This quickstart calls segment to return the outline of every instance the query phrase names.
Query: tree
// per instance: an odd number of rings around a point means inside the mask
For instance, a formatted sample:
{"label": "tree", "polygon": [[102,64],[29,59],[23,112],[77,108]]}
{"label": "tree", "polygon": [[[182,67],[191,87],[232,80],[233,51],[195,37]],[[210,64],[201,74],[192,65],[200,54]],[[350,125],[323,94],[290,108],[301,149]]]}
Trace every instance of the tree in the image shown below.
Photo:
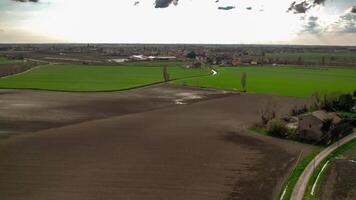
{"label": "tree", "polygon": [[351,94],[343,94],[339,96],[338,103],[338,109],[343,111],[347,111],[347,112],[351,110],[354,105],[353,99]]}
{"label": "tree", "polygon": [[271,135],[278,137],[284,137],[288,136],[288,129],[284,123],[282,121],[274,119],[268,123],[268,133]]}
{"label": "tree", "polygon": [[168,82],[170,80],[167,66],[163,66],[163,78],[165,82]]}
{"label": "tree", "polygon": [[261,119],[263,125],[267,125],[269,121],[270,121],[275,118],[276,118],[276,112],[275,105],[274,105],[269,101],[267,101],[260,107],[259,112]]}
{"label": "tree", "polygon": [[302,58],[303,57],[299,56],[297,61],[298,65],[302,65],[303,61],[302,62]]}
{"label": "tree", "polygon": [[321,60],[321,65],[325,66],[324,65],[326,64],[325,60],[325,56],[323,56]]}
{"label": "tree", "polygon": [[246,72],[243,72],[241,76],[241,81],[242,91],[245,92],[246,92],[246,88],[247,76]]}
{"label": "tree", "polygon": [[325,119],[322,124],[322,126],[320,130],[325,134],[329,132],[333,124],[333,119]]}
{"label": "tree", "polygon": [[192,51],[187,54],[187,58],[191,59],[195,59],[197,55],[196,54],[194,51]]}

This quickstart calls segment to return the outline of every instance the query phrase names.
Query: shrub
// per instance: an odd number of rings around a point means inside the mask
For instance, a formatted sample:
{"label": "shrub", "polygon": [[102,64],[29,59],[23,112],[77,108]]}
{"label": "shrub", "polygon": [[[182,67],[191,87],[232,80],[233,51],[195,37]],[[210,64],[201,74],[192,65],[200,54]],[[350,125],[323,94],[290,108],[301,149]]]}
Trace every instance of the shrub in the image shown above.
{"label": "shrub", "polygon": [[284,137],[288,136],[288,130],[284,123],[282,121],[278,120],[273,120],[269,122],[268,127],[268,134],[279,137]]}
{"label": "shrub", "polygon": [[346,121],[342,121],[342,122],[338,124],[334,127],[331,130],[331,139],[334,141],[339,138],[350,133],[352,133],[353,129],[353,127],[350,123]]}
{"label": "shrub", "polygon": [[295,116],[308,112],[309,110],[307,106],[307,105],[302,106],[304,107],[300,107],[296,106],[292,109],[292,113],[290,113],[294,116]]}
{"label": "shrub", "polygon": [[350,111],[354,105],[353,99],[351,94],[343,94],[339,96],[338,101],[338,110],[346,111]]}
{"label": "shrub", "polygon": [[187,56],[187,58],[191,59],[195,59],[197,55],[196,54],[194,51],[189,52],[186,56]]}
{"label": "shrub", "polygon": [[267,125],[269,121],[270,121],[276,117],[275,105],[274,105],[269,101],[268,101],[262,105],[259,111],[259,112],[261,119],[263,125]]}

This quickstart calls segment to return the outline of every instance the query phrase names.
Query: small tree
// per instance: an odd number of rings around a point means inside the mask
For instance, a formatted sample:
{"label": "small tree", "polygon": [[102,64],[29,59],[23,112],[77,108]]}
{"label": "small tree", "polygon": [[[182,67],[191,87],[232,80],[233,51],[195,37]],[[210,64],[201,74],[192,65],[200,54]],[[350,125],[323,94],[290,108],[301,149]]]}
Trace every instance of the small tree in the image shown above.
{"label": "small tree", "polygon": [[165,82],[168,82],[170,80],[168,72],[168,70],[167,66],[163,66],[163,78]]}
{"label": "small tree", "polygon": [[323,122],[322,126],[320,130],[325,134],[329,132],[333,124],[333,119],[325,119]]}
{"label": "small tree", "polygon": [[325,60],[326,60],[324,55],[321,59],[321,65],[325,66],[324,65],[326,64]]}
{"label": "small tree", "polygon": [[263,125],[267,125],[269,121],[270,121],[276,117],[275,105],[274,107],[269,100],[267,102],[263,104],[260,108],[259,112],[261,119]]}
{"label": "small tree", "polygon": [[354,105],[353,99],[351,94],[343,94],[339,96],[338,103],[338,109],[343,111],[347,111],[347,112],[351,110]]}
{"label": "small tree", "polygon": [[275,120],[270,121],[268,125],[268,134],[278,137],[284,137],[288,136],[288,130],[284,123],[282,121],[278,120],[275,119]]}
{"label": "small tree", "polygon": [[243,72],[241,76],[241,81],[242,91],[245,92],[246,92],[246,86],[247,80],[247,76],[246,72]]}
{"label": "small tree", "polygon": [[195,59],[197,55],[196,54],[194,51],[192,51],[187,54],[187,58],[191,59]]}

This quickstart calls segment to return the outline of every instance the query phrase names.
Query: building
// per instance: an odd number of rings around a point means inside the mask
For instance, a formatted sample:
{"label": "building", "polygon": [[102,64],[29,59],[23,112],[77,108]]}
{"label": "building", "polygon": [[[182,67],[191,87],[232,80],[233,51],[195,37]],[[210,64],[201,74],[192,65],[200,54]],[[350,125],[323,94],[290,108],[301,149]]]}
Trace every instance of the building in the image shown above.
{"label": "building", "polygon": [[333,125],[338,124],[341,120],[341,118],[335,113],[328,112],[324,111],[317,111],[310,113],[299,116],[298,132],[297,133],[300,139],[302,139],[312,141],[321,141],[323,134],[322,130],[321,129],[323,125],[323,123],[327,120],[332,119],[332,123]]}

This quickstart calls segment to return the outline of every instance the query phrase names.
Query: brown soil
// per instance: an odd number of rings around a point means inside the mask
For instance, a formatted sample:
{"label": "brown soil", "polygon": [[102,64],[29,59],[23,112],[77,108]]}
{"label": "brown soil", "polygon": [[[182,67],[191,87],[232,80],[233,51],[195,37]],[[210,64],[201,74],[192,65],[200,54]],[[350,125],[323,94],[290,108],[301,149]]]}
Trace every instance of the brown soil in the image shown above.
{"label": "brown soil", "polygon": [[28,70],[37,65],[38,64],[31,62],[27,62],[29,63],[23,63],[5,64],[1,64],[0,67],[0,77],[2,77],[17,74]]}
{"label": "brown soil", "polygon": [[338,159],[332,161],[326,172],[327,174],[325,178],[321,183],[321,188],[318,194],[318,199],[333,200],[352,200],[356,199],[356,163],[349,160],[356,161],[356,148],[352,148],[354,149],[350,150]]}
{"label": "brown soil", "polygon": [[[38,128],[30,126],[31,130],[42,130],[29,134],[23,134],[0,141],[0,199],[11,200],[32,200],[73,199],[77,200],[106,199],[205,199],[273,199],[281,188],[281,184],[297,158],[300,151],[311,149],[307,145],[250,133],[245,129],[258,120],[258,106],[268,99],[277,104],[279,114],[286,113],[296,104],[301,104],[305,101],[300,99],[262,95],[243,95],[239,94],[222,98],[208,99],[209,93],[215,97],[218,92],[167,86],[157,86],[119,93],[64,93],[21,91],[8,91],[4,95],[8,102],[19,101],[21,96],[32,107],[25,109],[19,108],[6,110],[14,120],[9,126],[18,126],[21,131],[28,129],[20,127],[22,122],[16,123],[19,118],[35,124],[39,121],[45,123],[47,119],[56,126],[64,121],[73,124],[50,129],[38,122]],[[205,100],[185,105],[173,105],[179,93],[186,95],[193,90],[206,96]],[[13,127],[14,133],[18,129]]]}

